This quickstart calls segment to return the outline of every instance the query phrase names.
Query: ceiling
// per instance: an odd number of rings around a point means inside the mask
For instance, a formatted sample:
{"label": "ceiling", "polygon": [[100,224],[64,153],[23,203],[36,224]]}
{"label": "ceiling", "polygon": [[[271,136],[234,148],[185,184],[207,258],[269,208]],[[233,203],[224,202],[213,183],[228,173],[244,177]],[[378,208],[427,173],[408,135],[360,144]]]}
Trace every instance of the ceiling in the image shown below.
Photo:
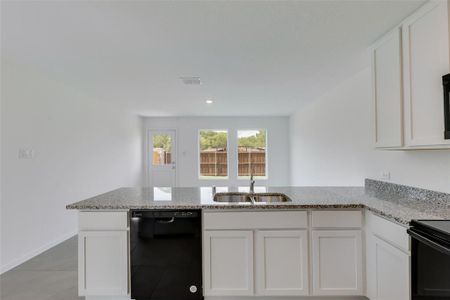
{"label": "ceiling", "polygon": [[[375,40],[421,5],[424,1],[362,1],[84,1],[23,1],[2,2],[2,58],[24,64],[92,96],[141,115],[158,116],[206,115],[212,116],[289,115],[304,104],[316,98],[344,78],[367,65],[366,49]],[[180,76],[201,76],[202,85],[183,85]],[[214,104],[206,104],[205,99],[214,99]]]}

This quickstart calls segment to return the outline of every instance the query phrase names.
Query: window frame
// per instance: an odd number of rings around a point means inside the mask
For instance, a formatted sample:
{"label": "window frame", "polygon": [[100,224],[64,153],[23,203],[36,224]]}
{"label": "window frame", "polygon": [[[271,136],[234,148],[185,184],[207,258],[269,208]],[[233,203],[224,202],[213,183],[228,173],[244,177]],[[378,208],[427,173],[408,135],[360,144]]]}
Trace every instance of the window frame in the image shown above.
{"label": "window frame", "polygon": [[[212,181],[217,180],[229,180],[230,178],[230,140],[229,129],[224,129],[218,128],[214,129],[208,128],[210,129],[206,129],[202,128],[204,129],[198,129],[197,134],[197,166],[198,180]],[[201,173],[201,159],[200,138],[200,133],[203,131],[222,131],[226,132],[227,138],[227,159],[226,157],[227,164],[227,175],[225,176],[216,176],[218,177],[210,176],[202,176]]]}
{"label": "window frame", "polygon": [[268,156],[268,129],[266,128],[247,128],[243,129],[236,129],[236,163],[235,161],[236,167],[236,176],[237,180],[249,180],[251,176],[239,176],[239,149],[238,151],[239,145],[239,131],[254,131],[265,130],[265,143],[266,147],[265,152],[265,176],[254,176],[254,179],[261,180],[267,180],[269,179]]}

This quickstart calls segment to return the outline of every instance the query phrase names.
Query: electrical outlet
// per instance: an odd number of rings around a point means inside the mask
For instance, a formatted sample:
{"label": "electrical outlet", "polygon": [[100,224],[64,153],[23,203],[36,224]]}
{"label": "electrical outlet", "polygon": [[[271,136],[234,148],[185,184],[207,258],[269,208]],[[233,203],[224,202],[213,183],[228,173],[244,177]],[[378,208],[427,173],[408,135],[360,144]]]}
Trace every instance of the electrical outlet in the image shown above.
{"label": "electrical outlet", "polygon": [[35,153],[34,149],[30,149],[22,148],[18,150],[18,158],[21,159],[33,159],[35,155]]}
{"label": "electrical outlet", "polygon": [[391,177],[391,173],[388,171],[383,171],[381,174],[381,179],[383,180],[390,181]]}

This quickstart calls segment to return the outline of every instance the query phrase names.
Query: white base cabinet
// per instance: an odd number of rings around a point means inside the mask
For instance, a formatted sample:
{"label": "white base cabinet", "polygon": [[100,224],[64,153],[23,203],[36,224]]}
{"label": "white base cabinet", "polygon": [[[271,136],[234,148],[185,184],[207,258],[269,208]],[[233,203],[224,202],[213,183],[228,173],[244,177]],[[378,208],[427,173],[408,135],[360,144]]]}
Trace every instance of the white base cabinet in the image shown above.
{"label": "white base cabinet", "polygon": [[204,244],[204,295],[212,296],[215,295],[222,295],[245,296],[253,294],[253,232],[249,231],[228,230],[226,231],[206,231],[203,236]]}
{"label": "white base cabinet", "polygon": [[286,211],[286,215],[281,211],[270,212],[269,210],[248,212],[224,211],[208,211],[203,213],[204,241],[204,296],[215,296],[227,297],[240,296],[269,297],[284,296],[350,296],[363,296],[362,239],[362,210],[346,210]]}
{"label": "white base cabinet", "polygon": [[262,230],[256,232],[256,246],[255,250],[256,256],[256,280],[257,294],[262,295],[282,295],[289,296],[308,295],[308,235],[306,230]]}
{"label": "white base cabinet", "polygon": [[314,230],[312,233],[312,255],[313,277],[313,295],[363,295],[362,255],[361,230],[336,230],[330,231]]}
{"label": "white base cabinet", "polygon": [[86,296],[87,299],[96,299],[95,297],[106,296],[110,299],[124,299],[129,298],[129,236],[127,212],[79,212],[79,219],[78,250],[78,287],[80,296]]}
{"label": "white base cabinet", "polygon": [[367,222],[366,229],[367,233],[366,242],[366,267],[367,295],[370,300],[410,300],[411,295],[410,290],[410,276],[411,272],[410,267],[409,238],[406,231],[406,228],[381,218],[370,213],[366,213]]}

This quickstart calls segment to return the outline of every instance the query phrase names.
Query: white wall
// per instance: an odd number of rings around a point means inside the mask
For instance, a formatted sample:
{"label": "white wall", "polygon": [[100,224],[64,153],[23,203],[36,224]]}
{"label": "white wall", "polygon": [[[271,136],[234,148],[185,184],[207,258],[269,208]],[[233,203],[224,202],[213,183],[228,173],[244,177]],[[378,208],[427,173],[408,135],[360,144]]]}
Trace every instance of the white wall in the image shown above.
{"label": "white wall", "polygon": [[381,173],[387,171],[391,173],[391,182],[415,186],[445,192],[450,192],[450,150],[416,151],[386,151],[374,149],[374,119],[371,101],[371,80],[370,67],[366,68],[348,78],[341,84],[310,104],[291,116],[290,120],[291,156],[291,184],[296,185],[363,185],[366,177],[377,179],[381,179]]}
{"label": "white wall", "polygon": [[[178,117],[180,118],[160,117],[155,118],[149,117],[143,119],[145,131],[152,129],[177,129],[177,135],[178,161],[177,166],[178,186],[208,186],[212,185],[233,186],[237,186],[248,185],[248,180],[237,180],[237,174],[236,151],[229,151],[229,180],[199,180],[198,175],[198,131],[201,129],[228,129],[229,149],[236,149],[237,145],[237,129],[258,129],[263,128],[267,130],[268,166],[268,180],[257,180],[256,185],[263,185],[280,186],[289,184],[289,121],[288,117]],[[143,183],[147,184],[148,180]]]}
{"label": "white wall", "polygon": [[[2,61],[1,123],[1,271],[3,272],[54,244],[75,234],[77,227],[76,212],[66,210],[64,205],[123,186],[131,186],[140,184],[142,123],[139,117],[126,114],[110,105],[88,97],[58,82],[45,77],[40,73],[6,61]],[[18,151],[21,147],[35,150],[35,159],[18,159]]]}

